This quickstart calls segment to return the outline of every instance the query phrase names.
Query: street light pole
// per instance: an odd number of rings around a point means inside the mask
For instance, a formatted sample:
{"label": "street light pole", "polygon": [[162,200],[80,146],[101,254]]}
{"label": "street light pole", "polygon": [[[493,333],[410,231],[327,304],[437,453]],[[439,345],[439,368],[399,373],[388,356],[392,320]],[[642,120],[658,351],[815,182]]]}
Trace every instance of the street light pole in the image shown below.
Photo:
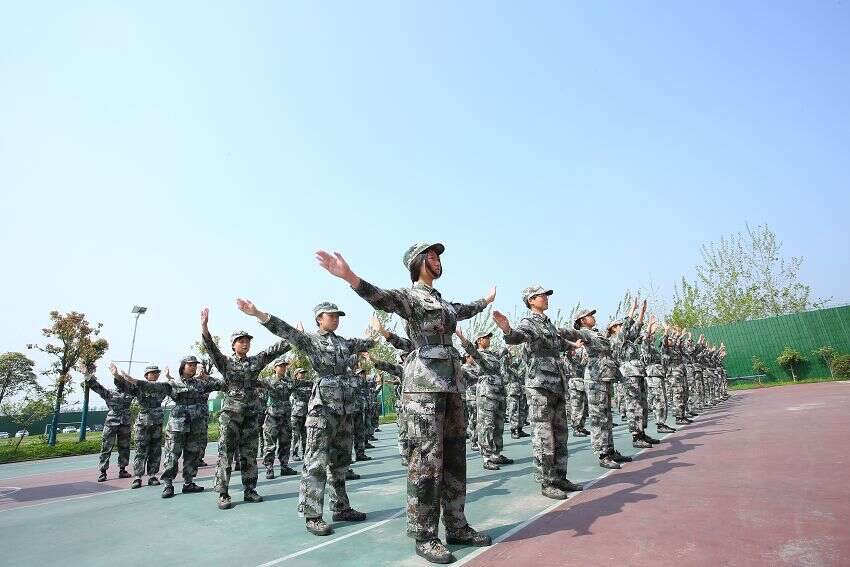
{"label": "street light pole", "polygon": [[134,329],[131,344],[131,349],[130,356],[128,364],[128,374],[131,374],[131,370],[132,366],[137,327],[140,315],[146,313],[147,309],[146,307],[138,306],[134,306],[131,313],[135,314],[135,318]]}

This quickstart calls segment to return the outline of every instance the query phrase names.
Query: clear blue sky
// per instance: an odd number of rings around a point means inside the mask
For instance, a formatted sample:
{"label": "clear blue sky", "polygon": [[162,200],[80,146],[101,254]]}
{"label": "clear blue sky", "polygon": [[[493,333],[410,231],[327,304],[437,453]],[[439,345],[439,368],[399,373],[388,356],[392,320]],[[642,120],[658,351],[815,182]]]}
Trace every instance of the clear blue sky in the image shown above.
{"label": "clear blue sky", "polygon": [[765,221],[784,239],[786,253],[806,256],[802,275],[817,295],[847,300],[850,188],[850,5],[836,2],[531,3],[465,2],[230,3],[148,2],[141,5],[12,2],[4,4],[0,21],[0,238],[4,256],[0,351],[17,350],[37,339],[51,309],[80,310],[104,324],[112,359],[128,358],[133,303],[150,306],[139,327],[135,358],[174,366],[199,334],[198,311],[209,305],[213,332],[223,335],[240,326],[256,332],[258,348],[273,338],[234,308],[239,294],[289,320],[310,322],[312,305],[331,298],[349,313],[340,333],[360,335],[370,310],[345,284],[321,271],[312,257],[318,247],[342,251],[360,276],[387,287],[409,284],[400,257],[413,240],[442,240],[447,246],[440,288],[448,298],[469,301],[498,283],[497,307],[512,311],[523,287],[536,280],[556,289],[553,306],[569,309],[578,299],[608,315],[624,291],[653,283],[669,296],[674,280],[693,271],[700,244]]}

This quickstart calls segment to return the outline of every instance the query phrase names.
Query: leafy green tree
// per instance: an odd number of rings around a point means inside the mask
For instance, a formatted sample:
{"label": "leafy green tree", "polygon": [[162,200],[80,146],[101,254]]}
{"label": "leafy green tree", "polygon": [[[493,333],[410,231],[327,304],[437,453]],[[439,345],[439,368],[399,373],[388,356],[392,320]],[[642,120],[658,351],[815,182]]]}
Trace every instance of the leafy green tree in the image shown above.
{"label": "leafy green tree", "polygon": [[[211,374],[214,370],[212,359],[203,341],[199,339],[194,342],[191,347],[190,351],[200,355],[202,369],[207,374]],[[220,346],[220,337],[216,335],[212,335],[212,339],[215,345]]]}
{"label": "leafy green tree", "polygon": [[37,382],[36,375],[33,371],[35,364],[33,361],[21,353],[17,352],[8,352],[0,355],[0,405],[7,397],[13,397],[17,395],[39,387]]}
{"label": "leafy green tree", "polygon": [[[0,405],[0,414],[4,415],[22,429],[28,429],[35,423],[44,419],[50,415],[54,404],[52,398],[52,394],[47,393],[41,389],[33,389],[20,401],[7,402]],[[16,453],[24,437],[22,436],[10,439],[9,443],[14,445],[14,451]]]}
{"label": "leafy green tree", "polygon": [[755,375],[766,375],[766,376],[770,374],[770,370],[769,368],[760,357],[754,356],[752,358],[752,369]]}
{"label": "leafy green tree", "polygon": [[829,370],[832,378],[834,374],[832,367],[833,360],[837,353],[833,347],[826,345],[828,346],[823,346],[813,351],[812,353],[816,358],[820,359]]}
{"label": "leafy green tree", "polygon": [[674,288],[673,299],[673,307],[670,314],[666,319],[667,323],[680,328],[694,328],[708,325],[710,320],[707,304],[698,284],[689,282],[684,276]]}
{"label": "leafy green tree", "polygon": [[830,370],[833,376],[844,378],[850,377],[850,355],[844,354],[837,354],[832,358]]}
{"label": "leafy green tree", "polygon": [[80,363],[84,368],[92,365],[108,350],[108,342],[103,338],[98,338],[103,323],[92,326],[87,320],[85,314],[72,311],[64,315],[57,311],[50,311],[51,326],[42,329],[42,333],[50,342],[42,346],[34,344],[29,346],[55,358],[49,370],[42,373],[55,379],[51,387],[53,393],[54,411],[48,442],[51,446],[55,444],[60,408],[67,394],[71,391],[72,383],[71,370]]}
{"label": "leafy green tree", "polygon": [[807,362],[807,359],[798,351],[788,346],[787,345],[776,359],[778,365],[784,368],[791,373],[792,378],[796,383],[797,377],[796,370],[801,366]]}

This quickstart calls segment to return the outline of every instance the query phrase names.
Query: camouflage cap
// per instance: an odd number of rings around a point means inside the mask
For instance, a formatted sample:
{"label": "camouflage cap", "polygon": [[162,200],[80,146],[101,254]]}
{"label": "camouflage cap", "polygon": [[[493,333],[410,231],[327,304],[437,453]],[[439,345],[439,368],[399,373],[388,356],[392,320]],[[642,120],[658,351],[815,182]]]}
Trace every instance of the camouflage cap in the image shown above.
{"label": "camouflage cap", "polygon": [[580,309],[575,315],[573,321],[576,326],[578,325],[580,320],[585,317],[596,314],[596,310]]}
{"label": "camouflage cap", "polygon": [[232,332],[230,337],[231,345],[237,340],[244,337],[244,338],[253,339],[253,336],[247,332],[242,330]]}
{"label": "camouflage cap", "polygon": [[408,248],[403,255],[403,262],[406,268],[410,269],[412,261],[420,254],[432,248],[440,255],[445,251],[445,246],[441,243],[417,242]]}
{"label": "camouflage cap", "polygon": [[181,365],[189,364],[190,363],[199,364],[200,362],[195,355],[190,355],[182,358],[180,362]]}
{"label": "camouflage cap", "polygon": [[550,289],[547,289],[538,284],[535,284],[524,289],[522,293],[522,298],[524,303],[528,303],[528,302],[532,297],[543,294],[551,296],[554,292]]}
{"label": "camouflage cap", "polygon": [[617,326],[622,326],[623,323],[621,319],[612,319],[608,324],[606,328],[606,330],[610,331],[612,327]]}
{"label": "camouflage cap", "polygon": [[322,302],[314,307],[314,316],[317,317],[324,313],[328,313],[337,314],[341,316],[345,316],[344,312],[340,310],[336,304],[331,302]]}
{"label": "camouflage cap", "polygon": [[156,365],[150,365],[145,368],[144,375],[146,375],[153,372],[159,373],[161,372],[160,368]]}
{"label": "camouflage cap", "polygon": [[493,332],[484,330],[476,331],[473,335],[473,341],[471,342],[476,342],[480,339],[486,337],[491,337],[493,336]]}
{"label": "camouflage cap", "polygon": [[294,375],[297,375],[306,373],[306,370],[303,368],[300,367],[296,368],[292,371]]}
{"label": "camouflage cap", "polygon": [[272,366],[275,367],[287,364],[289,364],[291,361],[287,359],[288,358],[284,355],[275,359]]}

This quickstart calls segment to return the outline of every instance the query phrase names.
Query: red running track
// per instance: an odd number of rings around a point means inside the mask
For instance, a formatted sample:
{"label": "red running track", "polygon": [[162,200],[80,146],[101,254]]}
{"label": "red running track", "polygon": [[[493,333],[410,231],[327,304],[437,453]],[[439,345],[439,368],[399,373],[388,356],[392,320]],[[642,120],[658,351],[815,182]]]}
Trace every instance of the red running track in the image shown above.
{"label": "red running track", "polygon": [[501,566],[677,566],[850,566],[850,473],[847,469],[850,429],[850,383],[822,383],[738,392],[721,406],[704,412],[693,425],[681,429],[656,449],[648,450],[631,463],[475,558],[470,565]]}

